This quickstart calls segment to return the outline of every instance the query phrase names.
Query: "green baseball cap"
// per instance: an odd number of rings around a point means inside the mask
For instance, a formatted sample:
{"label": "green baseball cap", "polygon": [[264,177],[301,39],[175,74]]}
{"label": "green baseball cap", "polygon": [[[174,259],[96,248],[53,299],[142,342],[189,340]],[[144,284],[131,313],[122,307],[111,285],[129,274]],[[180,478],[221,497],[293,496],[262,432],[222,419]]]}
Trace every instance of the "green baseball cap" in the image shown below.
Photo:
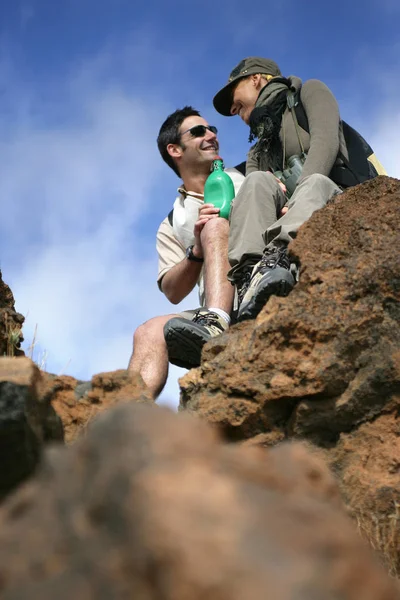
{"label": "green baseball cap", "polygon": [[249,57],[242,60],[231,72],[229,76],[228,82],[214,97],[213,102],[215,109],[221,114],[225,116],[231,116],[230,111],[232,104],[232,99],[233,89],[236,83],[241,79],[253,74],[269,74],[273,76],[281,76],[281,72],[277,64],[272,60],[259,57]]}

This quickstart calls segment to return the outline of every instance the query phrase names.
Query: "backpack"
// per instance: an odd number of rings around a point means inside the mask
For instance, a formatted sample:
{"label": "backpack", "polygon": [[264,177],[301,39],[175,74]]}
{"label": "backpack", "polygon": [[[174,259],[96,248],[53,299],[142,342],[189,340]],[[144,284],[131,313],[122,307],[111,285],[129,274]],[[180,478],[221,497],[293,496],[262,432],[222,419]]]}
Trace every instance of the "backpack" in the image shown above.
{"label": "backpack", "polygon": [[[359,132],[352,128],[349,124],[342,120],[342,125],[344,137],[348,153],[348,159],[339,151],[338,156],[341,160],[343,164],[339,165],[334,165],[328,177],[344,189],[353,186],[374,178],[379,175],[375,167],[369,159],[374,153],[371,147]],[[309,134],[309,126],[308,119],[300,98],[300,90],[297,93],[289,92],[287,98],[287,103],[296,125],[296,119],[299,126]]]}

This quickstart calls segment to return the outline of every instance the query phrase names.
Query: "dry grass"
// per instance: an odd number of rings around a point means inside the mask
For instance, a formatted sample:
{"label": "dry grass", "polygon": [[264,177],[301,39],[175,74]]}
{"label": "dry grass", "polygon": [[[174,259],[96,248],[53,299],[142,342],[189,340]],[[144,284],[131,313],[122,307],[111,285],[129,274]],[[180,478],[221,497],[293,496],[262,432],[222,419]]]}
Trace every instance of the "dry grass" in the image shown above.
{"label": "dry grass", "polygon": [[37,335],[38,325],[36,324],[35,326],[33,338],[30,344],[27,349],[27,356],[34,362],[35,362],[38,367],[41,371],[46,371],[48,355],[48,353],[46,349],[38,353],[38,354],[35,360],[34,355],[35,348],[38,342]]}
{"label": "dry grass", "polygon": [[21,325],[15,324],[13,320],[10,319],[7,313],[4,313],[4,324],[6,336],[6,356],[10,357],[14,357],[16,352],[18,349],[20,341],[22,337],[22,332]]}
{"label": "dry grass", "polygon": [[387,515],[382,515],[368,514],[358,513],[356,517],[358,529],[362,537],[366,538],[372,547],[382,559],[391,576],[400,578],[400,503],[395,499],[393,499],[393,512]]}
{"label": "dry grass", "polygon": [[27,350],[27,355],[32,361],[33,359],[33,355],[34,351],[37,341],[37,323],[35,326],[34,333],[32,341]]}

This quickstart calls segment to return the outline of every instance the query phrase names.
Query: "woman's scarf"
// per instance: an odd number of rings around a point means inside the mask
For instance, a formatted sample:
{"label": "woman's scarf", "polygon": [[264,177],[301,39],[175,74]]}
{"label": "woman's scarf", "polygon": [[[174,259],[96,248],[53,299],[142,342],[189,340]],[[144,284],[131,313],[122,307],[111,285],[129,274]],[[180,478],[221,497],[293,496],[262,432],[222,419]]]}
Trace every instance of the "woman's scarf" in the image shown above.
{"label": "woman's scarf", "polygon": [[249,119],[250,131],[249,142],[258,139],[254,147],[254,152],[256,159],[260,162],[268,164],[268,168],[274,171],[283,167],[283,150],[280,138],[280,133],[283,114],[287,106],[287,93],[290,88],[290,83],[288,79],[282,78],[273,78],[261,91]]}

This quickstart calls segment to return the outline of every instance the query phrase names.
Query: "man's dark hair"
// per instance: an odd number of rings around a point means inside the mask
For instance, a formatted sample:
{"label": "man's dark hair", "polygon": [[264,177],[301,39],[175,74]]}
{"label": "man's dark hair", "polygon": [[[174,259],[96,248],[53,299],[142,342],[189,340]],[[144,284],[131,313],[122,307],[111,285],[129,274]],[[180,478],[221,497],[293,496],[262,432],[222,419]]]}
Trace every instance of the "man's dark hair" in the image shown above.
{"label": "man's dark hair", "polygon": [[180,134],[179,130],[182,123],[185,119],[191,116],[201,116],[199,112],[190,106],[186,106],[181,109],[178,109],[166,118],[160,129],[157,141],[158,148],[163,159],[179,177],[180,175],[179,171],[173,159],[167,151],[167,146],[170,144],[179,144],[180,140]]}

